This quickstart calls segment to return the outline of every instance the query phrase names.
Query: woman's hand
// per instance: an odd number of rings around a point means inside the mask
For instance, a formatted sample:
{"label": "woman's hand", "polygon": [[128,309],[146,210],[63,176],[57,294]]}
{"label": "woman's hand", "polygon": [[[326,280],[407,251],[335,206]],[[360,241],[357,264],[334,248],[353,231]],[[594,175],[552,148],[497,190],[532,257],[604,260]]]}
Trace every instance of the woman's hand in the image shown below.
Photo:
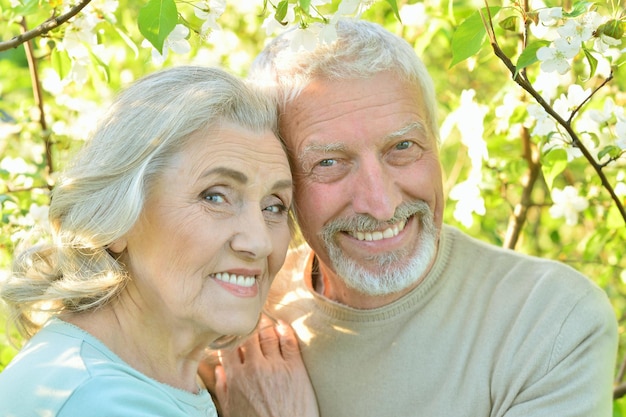
{"label": "woman's hand", "polygon": [[319,415],[316,398],[299,350],[298,341],[292,328],[283,322],[275,324],[263,316],[256,332],[237,348],[219,352],[219,362],[210,358],[200,364],[199,371],[200,377],[216,399],[218,408],[221,417],[315,417]]}

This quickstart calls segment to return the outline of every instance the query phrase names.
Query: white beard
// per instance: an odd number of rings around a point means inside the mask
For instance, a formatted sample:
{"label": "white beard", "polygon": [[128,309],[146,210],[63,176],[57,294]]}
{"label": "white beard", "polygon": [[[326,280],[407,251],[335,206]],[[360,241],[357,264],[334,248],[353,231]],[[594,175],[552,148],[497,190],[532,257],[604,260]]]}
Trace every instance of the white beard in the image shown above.
{"label": "white beard", "polygon": [[384,223],[394,224],[402,220],[408,221],[411,216],[421,223],[421,231],[418,244],[412,254],[404,249],[370,257],[367,261],[379,265],[377,269],[370,269],[361,265],[355,260],[347,256],[336,243],[334,237],[340,231],[370,231],[380,227],[380,223],[369,216],[357,215],[350,219],[338,219],[326,225],[320,233],[325,244],[334,270],[347,286],[358,291],[363,294],[374,296],[388,295],[402,291],[417,283],[425,274],[430,266],[436,252],[438,237],[438,231],[435,225],[433,213],[425,202],[419,201],[411,203],[405,203],[397,209],[394,218]]}

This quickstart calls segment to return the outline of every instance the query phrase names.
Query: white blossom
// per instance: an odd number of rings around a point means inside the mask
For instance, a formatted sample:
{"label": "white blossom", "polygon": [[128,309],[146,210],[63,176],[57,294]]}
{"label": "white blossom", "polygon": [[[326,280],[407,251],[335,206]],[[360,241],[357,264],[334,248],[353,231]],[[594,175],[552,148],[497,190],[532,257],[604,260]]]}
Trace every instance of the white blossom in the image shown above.
{"label": "white blossom", "polygon": [[471,227],[473,223],[473,213],[480,215],[485,215],[486,211],[483,198],[482,197],[478,183],[475,178],[470,178],[468,180],[455,185],[451,190],[449,194],[450,199],[457,201],[453,215],[456,220],[460,222],[466,227]]}
{"label": "white blossom", "polygon": [[531,104],[527,106],[527,111],[530,117],[536,121],[535,125],[532,131],[531,130],[531,135],[536,136],[546,136],[552,132],[556,131],[556,122],[552,118],[540,105],[536,104]]}
{"label": "white blossom", "polygon": [[288,24],[284,26],[276,19],[274,14],[270,14],[269,16],[265,18],[261,26],[261,27],[265,29],[266,35],[270,36],[275,33],[283,30],[287,27],[295,22],[295,4],[289,3],[283,22]]}
{"label": "white blossom", "polygon": [[551,26],[557,23],[562,17],[562,7],[554,7],[550,8],[544,8],[538,12],[538,18],[541,23],[546,26]]}
{"label": "white blossom", "polygon": [[572,43],[563,38],[559,38],[554,41],[554,47],[545,46],[540,48],[537,52],[537,58],[541,61],[541,69],[546,72],[551,72],[556,71],[560,74],[564,74],[570,69],[570,65],[568,61],[576,56],[580,49],[580,44]]}
{"label": "white blossom", "polygon": [[[587,112],[590,118],[600,125],[607,123],[614,115],[614,109],[616,109],[614,101],[611,97],[607,97],[604,103],[603,109],[601,110],[592,109]],[[617,108],[619,109],[623,112],[623,108]]]}
{"label": "white blossom", "polygon": [[293,51],[297,51],[301,48],[311,51],[316,47],[318,39],[318,31],[314,30],[314,26],[310,25],[309,27],[305,28],[298,28],[295,32],[290,42],[290,46]]}
{"label": "white blossom", "polygon": [[406,4],[401,7],[399,11],[400,17],[402,21],[403,25],[408,26],[420,27],[424,27],[428,22],[431,16],[427,13],[425,4],[423,2],[419,2],[411,5]]}
{"label": "white blossom", "polygon": [[567,120],[575,109],[590,95],[591,89],[583,89],[579,84],[571,84],[568,88],[567,95],[563,94],[553,102],[553,108],[560,116]]}
{"label": "white blossom", "polygon": [[194,12],[197,17],[204,22],[201,27],[200,32],[202,36],[204,36],[213,30],[221,30],[221,26],[217,23],[217,19],[224,13],[226,6],[226,0],[204,0],[195,4]]}
{"label": "white blossom", "polygon": [[567,157],[568,162],[580,157],[583,155],[581,150],[577,147],[573,146],[573,142],[571,138],[566,134],[559,132],[555,132],[549,135],[549,139],[543,148],[543,152],[548,152],[553,149],[562,149],[566,151]]}
{"label": "white blossom", "polygon": [[595,38],[594,46],[595,50],[601,53],[605,53],[612,47],[621,45],[621,40],[608,36],[605,34],[601,34],[599,37]]}
{"label": "white blossom", "polygon": [[553,218],[565,218],[567,225],[575,225],[578,221],[579,213],[588,208],[589,204],[587,199],[578,195],[577,189],[572,186],[567,186],[563,189],[554,188],[551,193],[553,202],[552,206],[549,211]]}
{"label": "white blossom", "polygon": [[622,116],[618,116],[618,120],[615,126],[615,133],[617,137],[616,140],[616,144],[621,150],[626,150],[626,117]]}
{"label": "white blossom", "polygon": [[186,39],[189,34],[189,29],[185,26],[179,23],[172,31],[165,40],[163,45],[162,54],[155,48],[145,39],[142,43],[142,47],[152,47],[152,60],[154,64],[160,66],[167,58],[168,54],[168,50],[172,50],[174,53],[181,54],[186,54],[190,52],[191,47],[187,39]]}

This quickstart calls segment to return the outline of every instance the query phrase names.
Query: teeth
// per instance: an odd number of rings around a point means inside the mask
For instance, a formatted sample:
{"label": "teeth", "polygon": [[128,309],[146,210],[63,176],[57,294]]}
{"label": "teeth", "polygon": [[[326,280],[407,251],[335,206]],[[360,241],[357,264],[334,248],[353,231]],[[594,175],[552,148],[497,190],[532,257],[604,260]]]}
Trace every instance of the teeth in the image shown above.
{"label": "teeth", "polygon": [[406,224],[406,220],[399,223],[382,231],[366,232],[347,232],[352,236],[359,240],[364,241],[376,241],[397,236],[404,228]]}
{"label": "teeth", "polygon": [[251,287],[256,282],[254,277],[240,275],[230,274],[225,272],[221,272],[214,275],[215,278],[221,281],[240,286],[245,287]]}

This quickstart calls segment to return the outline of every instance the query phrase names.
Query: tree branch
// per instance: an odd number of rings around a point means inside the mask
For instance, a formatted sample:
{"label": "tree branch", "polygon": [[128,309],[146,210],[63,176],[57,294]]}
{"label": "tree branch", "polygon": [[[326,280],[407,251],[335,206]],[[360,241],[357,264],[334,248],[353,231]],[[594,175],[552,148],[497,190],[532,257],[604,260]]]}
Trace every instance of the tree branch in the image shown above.
{"label": "tree branch", "polygon": [[508,225],[504,241],[504,247],[511,249],[515,248],[525,221],[526,223],[528,209],[532,204],[532,193],[535,184],[539,176],[541,164],[540,163],[540,152],[536,145],[530,139],[530,135],[527,128],[521,127],[522,132],[523,156],[528,165],[528,169],[521,181],[522,185],[522,195],[519,202],[515,206]]}
{"label": "tree branch", "polygon": [[23,33],[15,37],[8,41],[0,42],[0,52],[16,47],[50,31],[60,26],[79,13],[85,6],[89,4],[91,0],[82,0],[65,14],[55,17],[53,16],[34,29]]}
{"label": "tree branch", "polygon": [[[542,107],[551,116],[566,130],[573,142],[573,145],[579,148],[585,158],[593,168],[599,177],[603,186],[609,193],[624,221],[626,224],[626,209],[619,198],[616,194],[613,187],[608,180],[602,169],[602,165],[596,162],[592,154],[580,140],[576,132],[573,131],[571,124],[563,119],[543,98],[533,87],[531,83],[519,73],[516,70],[515,66],[494,40],[490,42],[496,56],[502,61],[512,74],[512,79],[533,97]],[[609,80],[613,77],[612,73]]]}
{"label": "tree branch", "polygon": [[[35,104],[37,105],[39,112],[39,121],[42,131],[42,138],[44,142],[46,157],[47,175],[51,174],[54,170],[53,167],[52,152],[50,138],[50,133],[47,125],[42,91],[37,68],[37,63],[35,58],[31,39],[25,42],[25,51],[28,63]],[[21,27],[24,33],[28,32],[27,24],[25,18],[22,18]]]}

